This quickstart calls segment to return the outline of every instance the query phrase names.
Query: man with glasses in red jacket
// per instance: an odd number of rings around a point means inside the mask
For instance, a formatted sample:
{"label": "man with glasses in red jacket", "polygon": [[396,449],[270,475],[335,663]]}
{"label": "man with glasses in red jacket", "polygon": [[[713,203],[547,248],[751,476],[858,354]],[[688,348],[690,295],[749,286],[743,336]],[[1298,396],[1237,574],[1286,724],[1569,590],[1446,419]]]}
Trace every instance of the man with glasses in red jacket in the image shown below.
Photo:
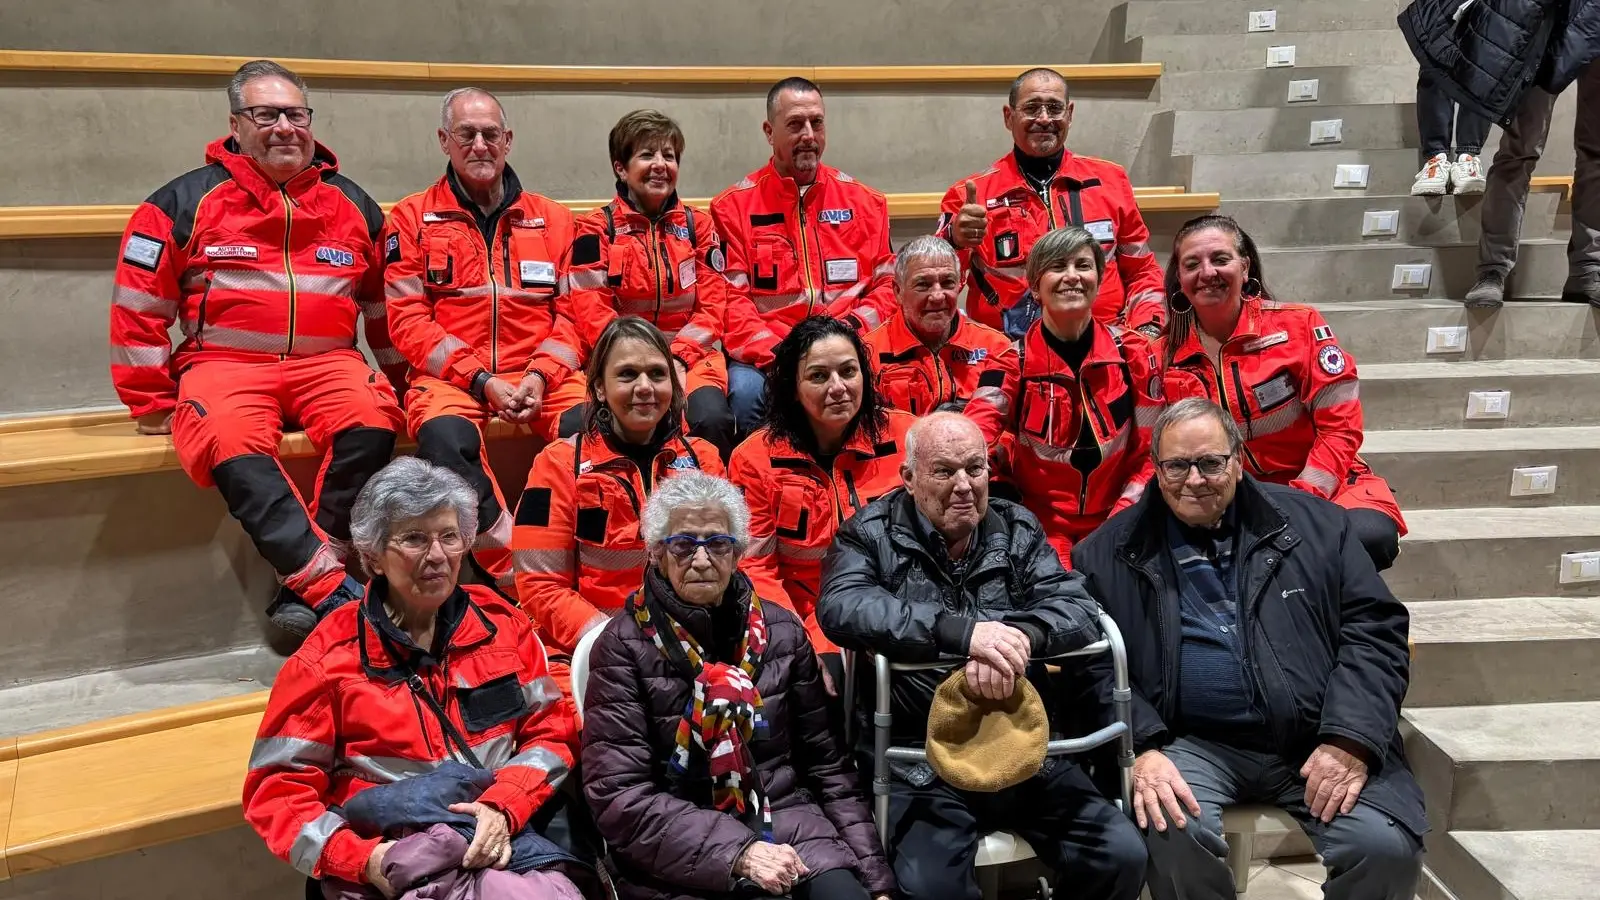
{"label": "man with glasses in red jacket", "polygon": [[[390,380],[370,367],[356,346],[356,319],[365,312],[367,340],[380,364],[398,364],[385,327],[381,260],[376,246],[383,219],[379,206],[339,171],[333,154],[313,139],[304,81],[273,61],[257,60],[242,65],[229,83],[230,135],[207,146],[206,165],[173,179],[137,207],[124,234],[116,267],[110,321],[112,381],[142,434],[171,434],[181,465],[197,485],[217,487],[235,517],[277,574],[281,587],[268,612],[274,624],[299,638],[309,634],[321,616],[359,595],[362,588],[346,575],[350,507],[362,485],[389,460],[402,416]],[[305,504],[278,461],[280,441],[286,421],[302,428],[322,458],[310,504]],[[174,352],[168,332],[177,321],[185,338]]]}

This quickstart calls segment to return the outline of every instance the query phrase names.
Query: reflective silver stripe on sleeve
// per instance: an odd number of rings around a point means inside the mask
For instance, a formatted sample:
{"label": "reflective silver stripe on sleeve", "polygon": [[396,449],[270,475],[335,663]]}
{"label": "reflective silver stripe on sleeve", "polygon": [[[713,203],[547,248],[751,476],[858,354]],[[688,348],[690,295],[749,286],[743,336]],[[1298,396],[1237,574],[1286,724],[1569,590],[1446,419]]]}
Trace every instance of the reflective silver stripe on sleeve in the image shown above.
{"label": "reflective silver stripe on sleeve", "polygon": [[156,296],[127,286],[116,285],[113,296],[113,305],[136,312],[157,315],[167,319],[176,318],[178,311],[178,301]]}
{"label": "reflective silver stripe on sleeve", "polygon": [[376,321],[385,319],[387,315],[387,308],[385,302],[364,302],[359,304],[361,309],[362,315],[369,321]]}
{"label": "reflective silver stripe on sleeve", "polygon": [[802,293],[759,295],[753,296],[752,299],[758,311],[763,314],[769,314],[799,302],[803,302],[808,294]]}
{"label": "reflective silver stripe on sleeve", "polygon": [[581,543],[578,547],[579,566],[608,571],[626,571],[637,568],[643,568],[647,560],[647,551],[643,548],[622,548],[600,547]]}
{"label": "reflective silver stripe on sleeve", "polygon": [[1157,421],[1164,407],[1158,404],[1138,404],[1135,409],[1135,422],[1139,428],[1152,428]]}
{"label": "reflective silver stripe on sleeve", "polygon": [[742,271],[728,270],[723,273],[730,285],[741,290],[747,290],[749,286],[749,279],[747,274]]}
{"label": "reflective silver stripe on sleeve", "polygon": [[1056,447],[1045,442],[1030,434],[1020,432],[1017,436],[1021,444],[1043,460],[1056,463],[1069,463],[1073,448],[1069,447],[1065,448]]}
{"label": "reflective silver stripe on sleeve", "polygon": [[562,549],[518,549],[513,551],[513,561],[516,570],[534,574],[570,575],[572,552]]}
{"label": "reflective silver stripe on sleeve", "polygon": [[435,761],[413,760],[404,758],[354,755],[340,761],[339,769],[353,772],[362,779],[375,784],[386,784],[393,783],[412,777],[432,772],[439,766]]}
{"label": "reflective silver stripe on sleeve", "polygon": [[302,827],[290,848],[288,856],[291,864],[296,870],[308,877],[314,877],[316,868],[326,844],[334,832],[348,823],[338,813],[328,810]]}
{"label": "reflective silver stripe on sleeve", "polygon": [[468,344],[453,336],[447,334],[436,343],[425,360],[424,369],[431,375],[435,377],[442,377],[445,366],[450,356],[457,351],[467,348]]}
{"label": "reflective silver stripe on sleeve", "polygon": [[773,533],[757,539],[752,539],[745,554],[746,558],[765,556],[774,552],[777,538]]}
{"label": "reflective silver stripe on sleeve", "polygon": [[111,364],[133,367],[166,367],[171,354],[171,346],[145,346],[111,345]]}
{"label": "reflective silver stripe on sleeve", "polygon": [[556,754],[541,746],[534,746],[513,757],[498,769],[519,766],[534,769],[545,773],[546,782],[553,787],[558,787],[568,773],[568,768],[564,761]]}
{"label": "reflective silver stripe on sleeve", "polygon": [[406,361],[400,352],[392,347],[385,348],[374,348],[373,353],[374,357],[381,366],[403,365]]}
{"label": "reflective silver stripe on sleeve", "polygon": [[248,767],[252,771],[269,768],[319,769],[330,770],[334,760],[334,751],[331,745],[307,739],[287,737],[258,738],[253,745]]}
{"label": "reflective silver stripe on sleeve", "polygon": [[1324,386],[1313,397],[1310,406],[1312,410],[1323,409],[1359,399],[1359,379],[1352,378]]}
{"label": "reflective silver stripe on sleeve", "polygon": [[1305,481],[1317,487],[1325,494],[1331,496],[1339,486],[1339,479],[1333,474],[1321,469],[1308,465],[1299,473],[1297,480]]}
{"label": "reflective silver stripe on sleeve", "polygon": [[1136,502],[1142,495],[1147,485],[1140,483],[1130,483],[1125,487],[1120,496],[1123,499],[1128,499]]}
{"label": "reflective silver stripe on sleeve", "polygon": [[1119,454],[1125,450],[1130,443],[1130,439],[1135,430],[1135,422],[1125,422],[1122,428],[1108,441],[1100,446],[1103,457],[1110,457]]}
{"label": "reflective silver stripe on sleeve", "polygon": [[690,324],[678,331],[676,337],[692,342],[702,347],[709,348],[715,343],[714,338],[710,330],[695,324]]}
{"label": "reflective silver stripe on sleeve", "polygon": [[802,544],[784,539],[779,539],[777,545],[777,555],[780,559],[798,561],[821,561],[827,553],[827,546],[806,546]]}
{"label": "reflective silver stripe on sleeve", "polygon": [[1259,418],[1251,420],[1248,425],[1248,435],[1251,439],[1278,433],[1296,425],[1305,417],[1306,409],[1298,399],[1292,399],[1271,412]]}
{"label": "reflective silver stripe on sleeve", "polygon": [[216,269],[212,271],[211,284],[212,290],[229,290],[263,292],[288,292],[290,287],[289,275],[285,272],[251,269]]}
{"label": "reflective silver stripe on sleeve", "polygon": [[1141,243],[1118,244],[1115,249],[1118,254],[1132,257],[1149,256],[1153,254],[1147,243],[1139,242]]}
{"label": "reflective silver stripe on sleeve", "polygon": [[597,268],[582,268],[571,270],[567,276],[569,289],[597,289],[604,288],[607,283],[607,274],[604,270]]}
{"label": "reflective silver stripe on sleeve", "polygon": [[854,312],[857,317],[861,319],[864,324],[865,330],[869,331],[876,328],[881,324],[881,320],[877,310],[871,307],[862,306],[855,309]]}
{"label": "reflective silver stripe on sleeve", "polygon": [[566,343],[548,337],[536,347],[535,353],[544,353],[550,355],[570,368],[575,369],[579,367],[580,363],[577,351]]}
{"label": "reflective silver stripe on sleeve", "polygon": [[1003,418],[1010,415],[1010,400],[1002,388],[990,385],[977,388],[972,395],[971,400],[985,402],[992,406]]}
{"label": "reflective silver stripe on sleeve", "polygon": [[541,712],[562,697],[561,691],[553,679],[547,676],[542,676],[521,686],[523,696],[528,705],[530,712],[534,713]]}
{"label": "reflective silver stripe on sleeve", "polygon": [[421,279],[417,277],[404,277],[387,281],[385,287],[385,294],[388,299],[399,299],[423,295],[423,285]]}
{"label": "reflective silver stripe on sleeve", "polygon": [[[503,734],[470,746],[474,754],[486,769],[495,770],[504,765],[511,757],[515,748],[514,738],[509,734]],[[461,762],[467,762],[463,759],[457,760]]]}
{"label": "reflective silver stripe on sleeve", "polygon": [[297,275],[294,280],[296,292],[341,297],[352,297],[354,293],[355,279],[346,276],[324,275]]}

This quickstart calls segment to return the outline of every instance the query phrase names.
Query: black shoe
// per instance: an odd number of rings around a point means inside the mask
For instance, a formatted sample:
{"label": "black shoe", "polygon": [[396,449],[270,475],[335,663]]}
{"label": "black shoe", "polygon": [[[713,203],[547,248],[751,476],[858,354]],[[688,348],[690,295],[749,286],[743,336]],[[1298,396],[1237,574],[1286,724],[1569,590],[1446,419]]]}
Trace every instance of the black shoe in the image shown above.
{"label": "black shoe", "polygon": [[1498,308],[1503,305],[1506,285],[1506,275],[1492,270],[1481,273],[1472,287],[1466,294],[1463,301],[1464,305],[1469,308]]}
{"label": "black shoe", "polygon": [[274,600],[267,610],[269,620],[279,629],[302,640],[311,634],[318,621],[318,615],[297,593],[284,586],[280,586]]}
{"label": "black shoe", "polygon": [[1586,303],[1595,307],[1600,307],[1600,282],[1595,282],[1585,285],[1581,285],[1576,288],[1570,286],[1564,287],[1560,300],[1564,302],[1579,303]]}

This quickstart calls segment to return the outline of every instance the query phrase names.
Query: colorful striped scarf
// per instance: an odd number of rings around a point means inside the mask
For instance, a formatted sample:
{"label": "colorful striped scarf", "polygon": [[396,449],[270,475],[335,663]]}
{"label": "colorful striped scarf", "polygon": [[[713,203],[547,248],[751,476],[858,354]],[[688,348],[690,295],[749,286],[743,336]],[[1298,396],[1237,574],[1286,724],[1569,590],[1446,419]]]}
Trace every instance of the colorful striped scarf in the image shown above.
{"label": "colorful striped scarf", "polygon": [[[716,809],[738,815],[766,840],[773,840],[770,807],[756,771],[748,742],[767,737],[767,723],[763,716],[763,702],[753,680],[767,644],[767,630],[760,601],[752,590],[744,635],[738,648],[736,665],[707,661],[704,650],[676,620],[647,599],[633,604],[634,620],[668,660],[676,664],[686,663],[694,677],[693,689],[676,732],[676,748],[669,763],[680,776],[689,770],[692,746],[705,753],[713,785],[713,804]],[[674,642],[669,644],[656,619],[664,620]]]}

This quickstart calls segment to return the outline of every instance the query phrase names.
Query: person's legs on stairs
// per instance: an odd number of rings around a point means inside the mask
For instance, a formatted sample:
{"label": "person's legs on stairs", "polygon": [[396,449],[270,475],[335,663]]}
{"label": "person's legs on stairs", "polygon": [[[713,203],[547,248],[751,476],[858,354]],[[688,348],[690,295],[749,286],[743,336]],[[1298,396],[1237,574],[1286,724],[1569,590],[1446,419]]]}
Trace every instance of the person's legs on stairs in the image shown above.
{"label": "person's legs on stairs", "polygon": [[1572,199],[1572,228],[1568,246],[1569,268],[1568,280],[1563,292],[1563,299],[1586,302],[1600,307],[1600,64],[1591,61],[1577,78],[1577,113],[1574,133],[1575,165]]}
{"label": "person's legs on stairs", "polygon": [[488,408],[454,385],[424,376],[417,379],[408,393],[406,411],[408,431],[417,442],[417,457],[442,466],[461,475],[471,485],[479,498],[477,530],[474,540],[474,558],[497,582],[504,583],[511,574],[510,544],[512,520],[492,471],[484,445],[483,428],[489,420]]}
{"label": "person's legs on stairs", "polygon": [[[1491,299],[1492,285],[1486,285],[1481,292],[1476,284],[1473,290],[1485,299],[1503,300],[1505,281],[1514,267],[1531,175],[1543,152],[1556,97],[1536,87],[1530,89],[1522,101],[1511,124],[1505,129],[1488,175],[1481,209],[1482,227],[1479,250],[1478,273],[1480,281],[1499,281],[1499,290]],[[1468,304],[1473,305],[1473,292],[1468,292]]]}
{"label": "person's legs on stairs", "polygon": [[1416,93],[1416,111],[1422,147],[1422,165],[1411,190],[1412,195],[1423,196],[1441,195],[1447,192],[1451,170],[1449,157],[1451,125],[1454,103],[1436,86],[1425,67],[1419,71]]}
{"label": "person's legs on stairs", "polygon": [[1454,150],[1451,177],[1454,193],[1459,194],[1478,194],[1484,191],[1486,184],[1486,165],[1482,159],[1482,149],[1492,123],[1485,117],[1465,107],[1457,107],[1454,129]]}
{"label": "person's legs on stairs", "polygon": [[766,401],[765,394],[766,378],[759,369],[729,360],[728,365],[728,400],[741,437],[747,436],[759,427],[766,414]]}

